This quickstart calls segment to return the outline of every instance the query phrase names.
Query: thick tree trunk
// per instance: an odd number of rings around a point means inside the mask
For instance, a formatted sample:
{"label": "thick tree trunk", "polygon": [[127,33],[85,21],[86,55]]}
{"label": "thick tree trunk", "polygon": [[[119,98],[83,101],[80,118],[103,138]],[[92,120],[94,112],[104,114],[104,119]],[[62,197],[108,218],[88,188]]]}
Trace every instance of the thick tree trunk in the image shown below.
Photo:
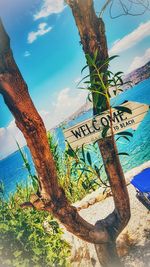
{"label": "thick tree trunk", "polygon": [[[113,137],[109,137],[99,141],[99,146],[103,160],[106,173],[110,184],[113,197],[114,201],[115,207],[114,211],[103,220],[103,223],[109,234],[111,242],[109,242],[106,244],[96,244],[95,246],[99,260],[102,266],[109,267],[121,267],[122,265],[118,256],[116,248],[116,239],[121,232],[127,224],[129,220],[130,216],[130,209],[129,198],[128,194],[125,180],[122,168],[120,162],[115,142]],[[101,225],[102,221],[97,221],[96,225]]]}
{"label": "thick tree trunk", "polygon": [[[99,147],[103,160],[105,169],[111,188],[114,200],[115,205],[115,209],[113,213],[108,216],[105,220],[96,223],[97,227],[103,224],[110,234],[110,240],[112,241],[107,244],[103,245],[96,245],[96,250],[98,254],[98,257],[103,267],[104,266],[113,266],[112,260],[114,259],[114,266],[118,266],[121,265],[116,250],[115,245],[115,241],[117,237],[127,224],[129,220],[130,216],[130,207],[128,194],[126,186],[125,178],[123,172],[120,162],[116,145],[114,139],[114,135],[101,140],[98,143]],[[98,18],[95,13],[94,7],[93,0],[67,0],[67,2],[71,8],[76,24],[78,28],[83,48],[85,54],[89,54],[92,58],[96,49],[98,52],[98,56],[97,60],[102,64],[108,57],[107,41],[105,34],[105,27],[102,18]],[[98,114],[98,109],[94,107],[93,110],[94,115]],[[107,69],[107,65],[101,69],[104,73]],[[109,108],[107,102],[105,104],[105,109]],[[110,251],[113,250],[113,257],[111,257]],[[101,95],[98,100],[101,104]],[[92,71],[90,68],[90,72]]]}
{"label": "thick tree trunk", "polygon": [[101,264],[101,266],[108,267],[123,267],[123,266],[117,254],[117,251],[115,242],[110,242],[112,243],[107,243],[103,245],[95,245],[95,247],[99,261]]}

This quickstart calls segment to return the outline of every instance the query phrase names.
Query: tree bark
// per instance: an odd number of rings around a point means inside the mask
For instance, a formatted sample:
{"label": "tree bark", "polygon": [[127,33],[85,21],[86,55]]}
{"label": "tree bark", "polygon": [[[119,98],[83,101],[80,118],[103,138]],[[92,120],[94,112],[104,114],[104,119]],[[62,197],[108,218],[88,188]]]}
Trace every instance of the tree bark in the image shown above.
{"label": "tree bark", "polygon": [[115,242],[113,242],[109,243],[111,242],[104,244],[100,246],[101,245],[95,245],[96,252],[100,263],[101,263],[101,266],[110,267],[123,267],[123,265],[120,260],[118,256]]}
{"label": "tree bark", "polygon": [[[114,136],[104,138],[98,142],[99,147],[102,157],[105,169],[111,188],[114,201],[115,207],[114,211],[104,220],[96,223],[97,227],[103,223],[103,224],[109,233],[111,242],[107,244],[101,245],[96,245],[96,250],[98,254],[98,257],[103,267],[104,266],[112,266],[112,259],[114,259],[114,266],[121,266],[116,250],[115,245],[115,241],[117,237],[127,224],[130,218],[130,207],[129,198],[128,194],[124,174],[120,162],[117,149],[114,138]],[[98,18],[95,13],[94,7],[93,0],[67,0],[68,5],[70,6],[78,29],[84,53],[88,54],[92,57],[94,56],[94,52],[98,49],[98,56],[97,60],[102,63],[108,58],[108,54],[107,43],[105,32],[105,26],[102,18]],[[93,107],[93,113],[95,116],[98,112],[97,108]],[[106,64],[105,67],[102,67],[102,72],[106,71],[108,66]],[[113,246],[113,257],[109,256],[110,252]],[[107,109],[108,105],[106,101],[105,105],[105,109]],[[101,95],[98,100],[101,104]],[[89,68],[90,73],[93,71]]]}

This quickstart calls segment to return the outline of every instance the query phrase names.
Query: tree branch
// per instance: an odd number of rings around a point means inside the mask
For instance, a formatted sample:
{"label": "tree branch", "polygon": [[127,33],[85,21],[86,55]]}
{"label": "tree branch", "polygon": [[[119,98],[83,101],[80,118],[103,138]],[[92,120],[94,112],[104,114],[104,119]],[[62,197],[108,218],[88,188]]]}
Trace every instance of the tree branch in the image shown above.
{"label": "tree branch", "polygon": [[[119,0],[120,5],[121,9],[120,13],[119,13],[115,15],[113,13],[113,8],[115,5],[116,0],[106,0],[105,3],[101,9],[100,13],[99,14],[100,18],[108,7],[109,5],[109,13],[111,18],[114,19],[125,15],[138,16],[144,14],[147,10],[150,11],[150,1],[148,0],[126,0],[128,1]],[[138,7],[138,12],[137,10]]]}
{"label": "tree branch", "polygon": [[110,4],[112,0],[106,0],[106,1],[102,8],[101,9],[100,14],[99,12],[99,17],[102,17],[103,14],[108,5]]}

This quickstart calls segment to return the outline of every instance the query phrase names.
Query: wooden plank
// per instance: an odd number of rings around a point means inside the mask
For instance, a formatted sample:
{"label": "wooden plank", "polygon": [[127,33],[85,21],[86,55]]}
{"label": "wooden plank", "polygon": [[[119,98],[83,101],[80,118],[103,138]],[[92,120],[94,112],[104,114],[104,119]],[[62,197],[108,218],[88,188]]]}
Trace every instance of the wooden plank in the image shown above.
{"label": "wooden plank", "polygon": [[[102,132],[104,128],[107,125],[111,126],[110,125],[110,112],[106,111],[102,113],[102,114],[84,121],[74,126],[69,128],[64,131],[65,138],[71,145],[74,148],[82,146],[82,144],[88,144],[102,138]],[[114,134],[118,133],[122,131],[125,131],[130,128],[136,129],[141,121],[142,121],[149,109],[149,105],[133,102],[127,102],[120,106],[122,106],[127,107],[132,110],[132,114],[131,114],[124,112],[118,111],[117,109],[113,108],[112,107],[113,121],[113,128]],[[111,135],[111,130],[109,129],[107,133],[107,137]]]}

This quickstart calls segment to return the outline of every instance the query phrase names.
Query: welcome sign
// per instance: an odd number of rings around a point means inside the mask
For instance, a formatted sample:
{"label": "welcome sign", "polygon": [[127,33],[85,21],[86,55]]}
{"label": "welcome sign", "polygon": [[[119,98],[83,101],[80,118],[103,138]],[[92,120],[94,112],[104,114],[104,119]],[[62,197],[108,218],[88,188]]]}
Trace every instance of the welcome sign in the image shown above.
{"label": "welcome sign", "polygon": [[[74,126],[69,128],[64,131],[65,139],[69,142],[73,149],[81,146],[84,144],[88,144],[102,138],[102,133],[104,128],[108,126],[110,126],[111,116],[110,118],[110,113],[108,110],[99,115],[94,117],[86,120]],[[131,114],[112,108],[112,121],[114,135],[122,131],[124,131],[130,128],[135,129],[136,129],[141,121],[142,121],[149,109],[149,105],[133,102],[127,102],[125,103],[120,106],[125,107],[126,107],[130,109],[132,113]],[[110,127],[107,133],[107,137],[111,135],[111,130]]]}

